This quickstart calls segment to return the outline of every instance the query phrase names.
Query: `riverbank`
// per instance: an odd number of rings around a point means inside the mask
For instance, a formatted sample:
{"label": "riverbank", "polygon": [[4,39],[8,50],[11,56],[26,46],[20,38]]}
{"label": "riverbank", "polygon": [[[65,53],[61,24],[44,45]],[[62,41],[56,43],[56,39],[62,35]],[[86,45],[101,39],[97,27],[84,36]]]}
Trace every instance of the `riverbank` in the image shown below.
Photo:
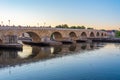
{"label": "riverbank", "polygon": [[4,49],[11,50],[22,50],[23,45],[18,43],[19,44],[0,44],[0,49]]}
{"label": "riverbank", "polygon": [[120,38],[108,38],[106,39],[93,39],[92,42],[101,42],[114,43],[120,43]]}

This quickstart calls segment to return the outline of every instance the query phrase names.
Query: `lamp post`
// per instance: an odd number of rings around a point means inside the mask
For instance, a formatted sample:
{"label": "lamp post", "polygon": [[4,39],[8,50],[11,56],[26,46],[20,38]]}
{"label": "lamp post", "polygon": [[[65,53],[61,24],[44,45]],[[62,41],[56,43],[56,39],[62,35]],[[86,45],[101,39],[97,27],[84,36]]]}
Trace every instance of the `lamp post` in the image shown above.
{"label": "lamp post", "polygon": [[8,20],[9,24],[10,27],[10,20]]}
{"label": "lamp post", "polygon": [[44,28],[46,24],[44,21]]}
{"label": "lamp post", "polygon": [[3,26],[3,21],[1,21],[1,26]]}
{"label": "lamp post", "polygon": [[39,23],[37,23],[38,28],[39,27]]}

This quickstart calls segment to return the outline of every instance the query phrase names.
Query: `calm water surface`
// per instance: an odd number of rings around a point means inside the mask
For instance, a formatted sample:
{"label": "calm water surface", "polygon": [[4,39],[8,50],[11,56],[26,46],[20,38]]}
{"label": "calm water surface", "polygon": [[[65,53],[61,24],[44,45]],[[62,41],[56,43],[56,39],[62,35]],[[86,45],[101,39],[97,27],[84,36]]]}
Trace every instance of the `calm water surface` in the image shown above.
{"label": "calm water surface", "polygon": [[0,80],[120,80],[120,44],[108,43],[105,44],[101,43],[87,44],[83,43],[85,44],[67,45],[51,47],[42,47],[30,46],[24,45],[23,50],[24,51],[6,50],[0,50]]}

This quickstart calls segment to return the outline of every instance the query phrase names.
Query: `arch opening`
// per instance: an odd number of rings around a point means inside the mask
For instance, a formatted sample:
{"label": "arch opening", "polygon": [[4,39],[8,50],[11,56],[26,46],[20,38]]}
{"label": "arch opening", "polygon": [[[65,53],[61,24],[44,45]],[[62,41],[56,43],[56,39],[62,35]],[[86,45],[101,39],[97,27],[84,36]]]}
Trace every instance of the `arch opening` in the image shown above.
{"label": "arch opening", "polygon": [[90,38],[94,38],[95,36],[93,32],[90,33]]}
{"label": "arch opening", "polygon": [[104,36],[107,36],[106,32]]}
{"label": "arch opening", "polygon": [[101,34],[102,38],[104,35],[102,32]]}
{"label": "arch opening", "polygon": [[78,37],[77,36],[75,32],[70,32],[69,34],[70,38],[74,39]]}
{"label": "arch opening", "polygon": [[1,38],[0,40],[0,44],[4,43],[3,42]]}
{"label": "arch opening", "polygon": [[22,33],[20,36],[20,38],[22,38],[24,40],[35,42],[40,42],[41,40],[41,39],[37,33],[33,32],[24,32],[26,33]]}
{"label": "arch opening", "polygon": [[53,34],[52,32],[50,39],[51,37],[51,40],[61,41],[62,37],[62,34],[59,32],[54,32]]}
{"label": "arch opening", "polygon": [[87,39],[87,34],[84,32],[82,32],[81,35],[81,39]]}
{"label": "arch opening", "polygon": [[98,38],[100,35],[100,33],[98,31],[96,35]]}

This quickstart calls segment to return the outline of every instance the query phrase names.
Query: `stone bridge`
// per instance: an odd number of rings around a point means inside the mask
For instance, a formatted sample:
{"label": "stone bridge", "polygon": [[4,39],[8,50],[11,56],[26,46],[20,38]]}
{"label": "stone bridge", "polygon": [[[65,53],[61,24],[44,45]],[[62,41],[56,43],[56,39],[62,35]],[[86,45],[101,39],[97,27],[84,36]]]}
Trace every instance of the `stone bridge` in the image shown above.
{"label": "stone bridge", "polygon": [[2,27],[1,25],[0,30],[0,43],[4,43],[8,42],[9,44],[9,42],[13,43],[17,41],[18,37],[21,37],[24,33],[28,33],[32,39],[33,42],[45,42],[54,40],[55,41],[59,41],[72,40],[72,41],[85,39],[92,38],[107,38],[107,33],[103,31],[96,30],[84,29],[72,29],[56,28],[49,28],[33,27],[13,27],[9,26],[7,27]]}

